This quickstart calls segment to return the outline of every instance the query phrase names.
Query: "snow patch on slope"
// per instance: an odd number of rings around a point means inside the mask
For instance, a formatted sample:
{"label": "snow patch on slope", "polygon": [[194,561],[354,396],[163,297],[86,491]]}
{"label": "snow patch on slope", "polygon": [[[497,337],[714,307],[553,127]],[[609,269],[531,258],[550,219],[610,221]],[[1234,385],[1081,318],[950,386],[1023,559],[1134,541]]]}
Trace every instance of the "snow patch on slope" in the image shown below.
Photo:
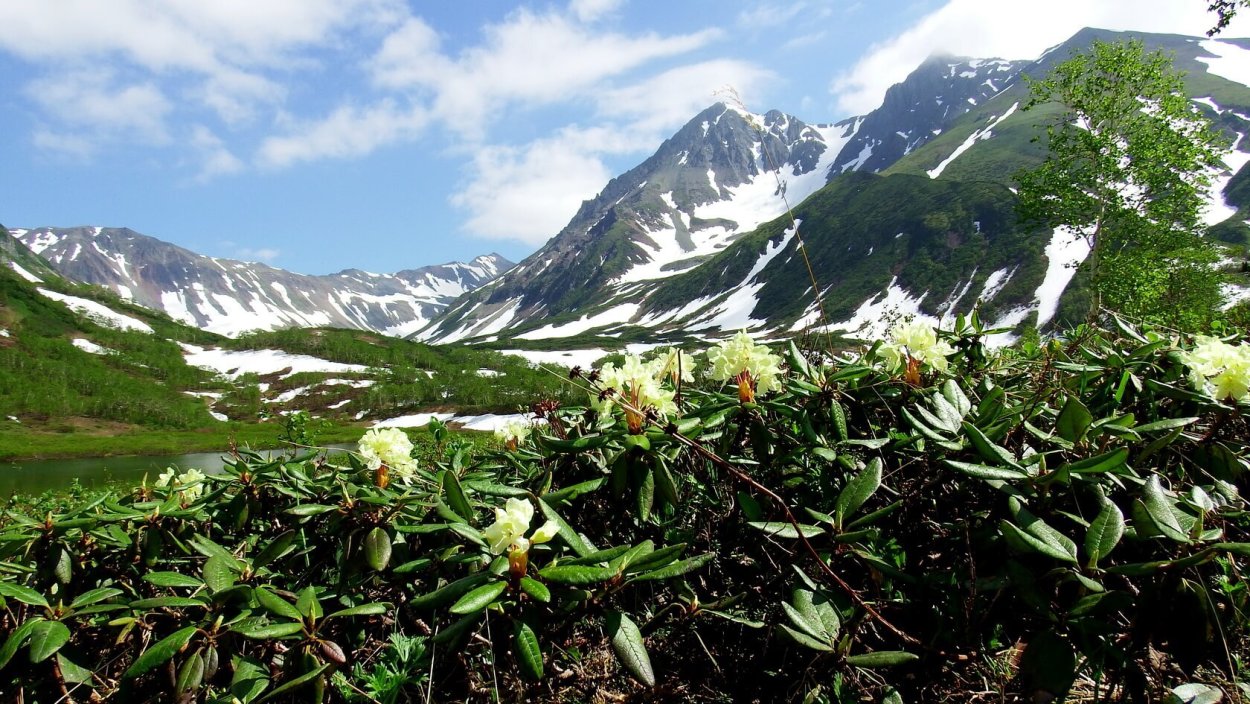
{"label": "snow patch on slope", "polygon": [[626,303],[614,307],[592,316],[582,316],[579,320],[561,325],[551,325],[516,336],[521,339],[534,340],[574,336],[592,329],[614,324],[628,323],[636,314],[640,306],[636,303]]}
{"label": "snow patch on slope", "polygon": [[1090,244],[1084,236],[1068,228],[1061,227],[1054,230],[1050,241],[1044,251],[1048,261],[1047,271],[1042,283],[1036,290],[1037,310],[1037,327],[1042,327],[1052,319],[1057,311],[1059,299],[1076,272],[1076,266],[1083,262],[1090,252]]}
{"label": "snow patch on slope", "polygon": [[933,169],[926,171],[930,178],[937,178],[949,164],[969,149],[978,141],[986,140],[992,137],[992,129],[1016,111],[1018,107],[1017,101],[1002,115],[992,119],[985,127],[975,131],[948,156]]}
{"label": "snow patch on slope", "polygon": [[138,319],[119,313],[97,302],[78,297],[60,293],[43,288],[38,288],[39,293],[46,297],[64,304],[75,312],[104,326],[118,329],[142,332],[150,334],[154,332],[153,328]]}
{"label": "snow patch on slope", "polygon": [[368,369],[363,365],[334,362],[306,355],[291,354],[280,350],[253,350],[239,351],[202,347],[180,342],[186,361],[189,365],[213,371],[233,380],[246,373],[269,374],[287,370],[284,378],[300,372],[324,372],[328,373],[363,372]]}
{"label": "snow patch on slope", "polygon": [[21,277],[27,281],[33,283],[43,283],[42,279],[22,267],[16,262],[10,260],[9,264],[12,269]]}

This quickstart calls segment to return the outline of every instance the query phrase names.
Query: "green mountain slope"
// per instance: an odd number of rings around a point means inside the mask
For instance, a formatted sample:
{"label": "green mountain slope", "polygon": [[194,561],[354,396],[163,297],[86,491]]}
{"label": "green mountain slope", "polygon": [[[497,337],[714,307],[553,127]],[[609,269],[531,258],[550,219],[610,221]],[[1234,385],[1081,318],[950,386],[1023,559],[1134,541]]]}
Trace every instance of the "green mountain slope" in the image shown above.
{"label": "green mountain slope", "polygon": [[[989,316],[1029,303],[1045,272],[1045,260],[1040,256],[1050,234],[1022,226],[1016,221],[1013,196],[1007,188],[991,183],[964,183],[903,174],[884,176],[858,172],[843,175],[803,202],[795,213],[829,321],[849,319],[861,304],[892,285],[921,297],[919,311],[936,316],[967,311],[985,291],[986,279],[997,270],[1012,272],[986,306]],[[647,310],[654,313],[679,308],[691,300],[711,299],[730,294],[768,251],[786,238],[788,217],[768,223],[694,271],[666,280],[646,301]],[[763,283],[749,316],[786,329],[814,311],[812,285],[795,238],[754,277]]]}

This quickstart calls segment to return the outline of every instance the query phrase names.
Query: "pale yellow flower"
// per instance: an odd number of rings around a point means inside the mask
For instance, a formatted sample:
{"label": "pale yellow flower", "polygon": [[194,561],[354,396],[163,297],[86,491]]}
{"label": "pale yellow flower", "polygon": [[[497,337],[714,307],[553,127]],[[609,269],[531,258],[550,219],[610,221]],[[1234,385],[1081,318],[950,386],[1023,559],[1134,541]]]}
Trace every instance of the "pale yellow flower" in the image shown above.
{"label": "pale yellow flower", "polygon": [[548,542],[558,533],[558,524],[550,519],[538,528],[528,539],[524,536],[528,531],[534,515],[534,507],[530,501],[518,498],[508,498],[504,507],[495,509],[496,521],[482,532],[490,550],[494,554],[502,554],[506,551],[510,553],[526,553],[532,545]]}
{"label": "pale yellow flower", "polygon": [[920,320],[896,324],[889,332],[888,339],[879,350],[891,372],[907,371],[909,358],[938,373],[946,372],[948,365],[947,356],[955,352],[954,348],[944,340],[940,340],[934,327]]}
{"label": "pale yellow flower", "polygon": [[1181,358],[1191,371],[1191,381],[1197,390],[1208,392],[1217,400],[1228,400],[1236,403],[1250,398],[1250,346],[1243,342],[1238,345],[1229,344],[1215,337],[1198,336],[1193,351],[1181,351]]}
{"label": "pale yellow flower", "polygon": [[722,381],[733,380],[738,384],[740,400],[744,402],[753,401],[756,393],[768,393],[780,388],[782,358],[763,345],[757,345],[745,331],[740,331],[731,338],[708,349],[709,378]]}
{"label": "pale yellow flower", "polygon": [[377,471],[384,465],[402,479],[409,479],[415,474],[416,464],[411,457],[413,446],[405,432],[398,428],[373,428],[366,432],[359,442],[359,453],[370,470]]}
{"label": "pale yellow flower", "polygon": [[677,413],[676,392],[662,383],[663,359],[644,363],[638,355],[629,355],[619,368],[611,362],[600,368],[598,382],[601,388],[612,392],[591,395],[591,404],[601,414],[609,413],[613,405],[623,405],[627,422],[631,433],[641,433],[643,422],[642,413],[651,407],[661,418]]}
{"label": "pale yellow flower", "polygon": [[170,487],[177,490],[184,502],[193,502],[203,494],[203,484],[207,476],[193,467],[179,474],[175,468],[169,467],[162,473],[158,477],[154,484],[157,487]]}
{"label": "pale yellow flower", "polygon": [[527,423],[517,420],[509,420],[505,424],[494,431],[495,437],[504,443],[508,450],[514,450],[527,439],[532,430],[531,426]]}

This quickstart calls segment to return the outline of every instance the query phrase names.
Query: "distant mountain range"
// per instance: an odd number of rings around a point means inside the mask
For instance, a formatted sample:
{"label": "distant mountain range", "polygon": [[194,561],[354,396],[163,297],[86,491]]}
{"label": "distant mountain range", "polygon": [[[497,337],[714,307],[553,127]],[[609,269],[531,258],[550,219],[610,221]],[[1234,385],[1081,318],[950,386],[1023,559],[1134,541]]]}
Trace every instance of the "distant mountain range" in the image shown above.
{"label": "distant mountain range", "polygon": [[1058,113],[1052,105],[1023,112],[1028,93],[1025,76],[1045,76],[1057,63],[1099,39],[1141,38],[1148,48],[1173,52],[1197,107],[1236,141],[1209,212],[1210,224],[1222,222],[1221,240],[1246,242],[1245,200],[1224,188],[1250,157],[1244,137],[1250,127],[1250,77],[1237,74],[1238,61],[1250,56],[1248,41],[1085,30],[1031,62],[933,56],[890,90],[877,111],[831,125],[812,125],[776,111],[759,116],[725,103],[710,106],[664,143],[650,159],[610,182],[560,233],[506,274],[450,305],[419,337],[432,341],[565,338],[579,336],[643,337],[682,332],[719,334],[742,327],[779,335],[823,326],[853,334],[880,333],[898,315],[948,317],[979,305],[989,320],[1008,326],[1049,323],[1075,308],[1064,294],[1085,251],[1082,242],[1017,221],[1011,174],[1044,158],[1040,126]]}
{"label": "distant mountain range", "polygon": [[739,105],[718,103],[703,110],[638,166],[613,179],[540,249],[515,266],[498,256],[389,274],[346,271],[327,276],[305,276],[262,265],[205,257],[125,229],[87,228],[12,230],[17,237],[68,278],[109,287],[129,299],[209,330],[231,334],[254,328],[324,325],[358,328],[438,342],[591,338],[653,339],[661,335],[718,334],[744,328],[778,335],[823,327],[858,336],[879,333],[899,315],[946,317],[980,307],[987,319],[1006,326],[1050,323],[1081,307],[1067,291],[1084,243],[1016,220],[1012,174],[1041,160],[1045,147],[1034,139],[1058,110],[1044,105],[1026,113],[1027,76],[1039,77],[1094,41],[1134,37],[1173,54],[1195,106],[1235,141],[1207,215],[1213,237],[1243,247],[1250,243],[1250,171],[1242,172],[1250,156],[1250,70],[1250,41],[1084,30],[1031,62],[935,55],[921,64],[870,113],[833,124],[813,123],[776,111],[756,115]]}
{"label": "distant mountain range", "polygon": [[366,329],[401,337],[420,329],[452,300],[494,278],[514,265],[498,254],[483,255],[468,263],[451,263],[380,275],[354,269],[321,276],[297,274],[263,264],[208,257],[124,228],[86,227],[61,228],[44,227],[33,229],[11,229],[13,235],[68,279],[110,288],[127,300],[165,312],[176,320],[221,334],[234,335],[247,330],[322,326]]}

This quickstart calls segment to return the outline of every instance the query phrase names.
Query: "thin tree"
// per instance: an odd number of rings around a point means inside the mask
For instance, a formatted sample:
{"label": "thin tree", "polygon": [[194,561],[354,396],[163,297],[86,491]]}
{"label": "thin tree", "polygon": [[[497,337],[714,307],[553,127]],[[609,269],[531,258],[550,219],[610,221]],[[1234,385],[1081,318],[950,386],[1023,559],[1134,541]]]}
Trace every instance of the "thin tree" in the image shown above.
{"label": "thin tree", "polygon": [[1091,250],[1084,264],[1092,287],[1091,320],[1105,306],[1130,314],[1165,318],[1174,323],[1199,324],[1217,307],[1220,297],[1218,274],[1210,266],[1216,259],[1213,246],[1202,238],[1201,212],[1214,174],[1223,168],[1224,139],[1194,107],[1184,93],[1182,78],[1163,52],[1146,53],[1139,41],[1112,43],[1095,41],[1088,53],[1076,53],[1043,80],[1030,80],[1031,99],[1026,108],[1057,102],[1064,111],[1046,130],[1048,154],[1041,166],[1018,174],[1021,211],[1026,217],[1085,237]]}

